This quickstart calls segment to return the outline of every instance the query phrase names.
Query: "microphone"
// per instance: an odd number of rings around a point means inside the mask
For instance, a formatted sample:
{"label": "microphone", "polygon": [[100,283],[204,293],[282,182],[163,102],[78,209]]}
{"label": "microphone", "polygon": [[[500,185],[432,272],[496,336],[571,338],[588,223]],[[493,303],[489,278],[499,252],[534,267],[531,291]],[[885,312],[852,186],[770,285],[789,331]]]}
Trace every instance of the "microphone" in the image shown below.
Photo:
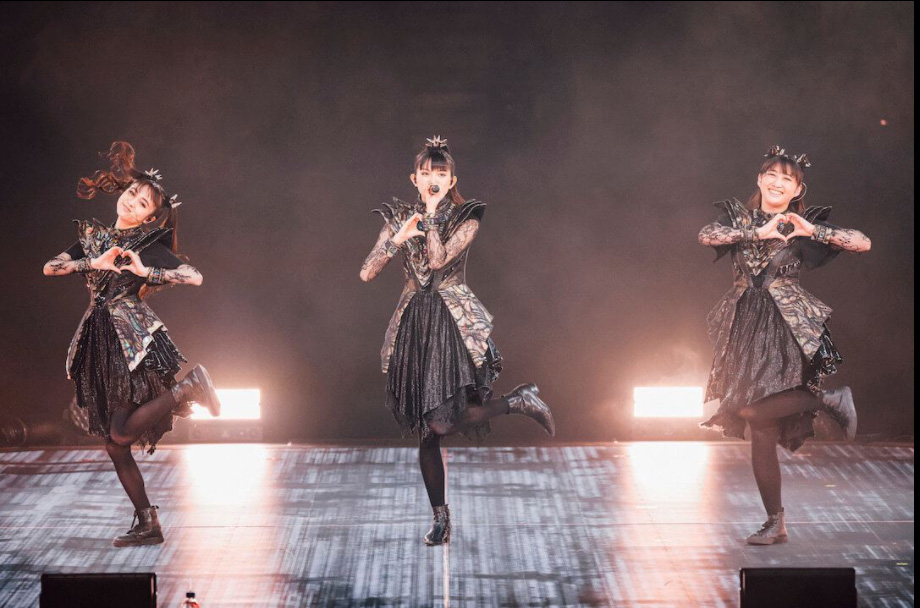
{"label": "microphone", "polygon": [[[439,186],[437,184],[433,184],[429,186],[428,190],[430,194],[437,194],[440,190]],[[420,220],[417,224],[417,228],[420,230],[424,230],[423,225],[421,221]]]}

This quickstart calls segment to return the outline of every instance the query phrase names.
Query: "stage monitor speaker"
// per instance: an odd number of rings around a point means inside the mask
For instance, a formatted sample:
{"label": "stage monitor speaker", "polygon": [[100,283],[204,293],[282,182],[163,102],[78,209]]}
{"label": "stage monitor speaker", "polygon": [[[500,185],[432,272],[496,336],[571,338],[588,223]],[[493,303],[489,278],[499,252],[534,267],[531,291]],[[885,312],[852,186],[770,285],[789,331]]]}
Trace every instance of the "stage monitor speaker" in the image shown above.
{"label": "stage monitor speaker", "polygon": [[156,608],[157,604],[156,577],[155,573],[128,573],[42,574],[41,579],[40,608]]}
{"label": "stage monitor speaker", "polygon": [[857,608],[857,594],[855,582],[855,568],[742,568],[740,572],[740,608]]}

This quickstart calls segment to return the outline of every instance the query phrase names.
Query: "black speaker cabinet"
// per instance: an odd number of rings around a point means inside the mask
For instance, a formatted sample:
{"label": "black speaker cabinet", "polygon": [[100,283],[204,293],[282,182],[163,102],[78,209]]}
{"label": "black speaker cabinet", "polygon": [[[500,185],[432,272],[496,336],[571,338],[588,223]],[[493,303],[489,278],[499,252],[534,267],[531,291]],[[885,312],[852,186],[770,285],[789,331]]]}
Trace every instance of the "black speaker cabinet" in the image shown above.
{"label": "black speaker cabinet", "polygon": [[99,573],[73,574],[46,574],[41,575],[40,608],[156,608],[157,604],[156,577],[155,573],[129,573],[103,574]]}
{"label": "black speaker cabinet", "polygon": [[743,568],[740,572],[740,608],[857,608],[857,595],[855,581],[855,570],[851,568]]}

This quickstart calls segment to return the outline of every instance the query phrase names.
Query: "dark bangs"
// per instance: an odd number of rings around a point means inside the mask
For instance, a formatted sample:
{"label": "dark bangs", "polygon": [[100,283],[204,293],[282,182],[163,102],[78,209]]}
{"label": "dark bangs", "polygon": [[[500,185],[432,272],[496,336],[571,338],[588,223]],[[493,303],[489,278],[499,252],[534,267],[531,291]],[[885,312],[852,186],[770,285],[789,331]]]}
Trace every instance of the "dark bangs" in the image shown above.
{"label": "dark bangs", "polygon": [[440,170],[445,169],[449,170],[451,174],[456,175],[456,164],[450,153],[443,149],[431,148],[426,148],[417,155],[413,169],[416,170],[430,166],[430,170]]}
{"label": "dark bangs", "polygon": [[759,174],[763,174],[772,169],[777,169],[783,173],[792,177],[800,184],[804,181],[804,172],[801,166],[793,160],[785,156],[771,156],[764,161],[760,169]]}
{"label": "dark bangs", "polygon": [[152,194],[151,201],[158,209],[163,206],[166,200],[166,193],[163,187],[156,181],[147,177],[145,174],[137,177],[131,185],[137,184],[148,188]]}

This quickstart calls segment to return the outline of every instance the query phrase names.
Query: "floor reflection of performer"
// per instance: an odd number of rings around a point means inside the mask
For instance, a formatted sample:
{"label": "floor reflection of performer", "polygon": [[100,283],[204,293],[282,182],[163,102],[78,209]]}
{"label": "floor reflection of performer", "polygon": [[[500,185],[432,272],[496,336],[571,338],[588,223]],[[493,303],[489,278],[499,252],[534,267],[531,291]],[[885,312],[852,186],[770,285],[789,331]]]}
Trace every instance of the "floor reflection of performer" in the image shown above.
{"label": "floor reflection of performer", "polygon": [[420,195],[414,204],[396,200],[377,211],[386,219],[377,241],[361,269],[361,280],[371,281],[395,255],[401,253],[406,283],[387,332],[382,352],[382,367],[387,376],[387,404],[404,430],[418,432],[420,468],[434,514],[434,524],[424,538],[425,544],[434,545],[449,542],[451,532],[450,515],[445,499],[445,473],[440,446],[442,436],[460,433],[477,440],[490,433],[489,419],[506,413],[522,414],[540,423],[549,434],[554,435],[554,418],[533,384],[522,384],[503,397],[495,398],[491,387],[501,370],[501,356],[489,336],[492,329],[492,317],[466,284],[465,267],[470,246],[478,231],[486,205],[477,200],[464,200],[457,190],[456,165],[445,140],[436,137],[417,155],[410,179]]}
{"label": "floor reflection of performer", "polygon": [[775,146],[767,155],[757,177],[757,189],[746,207],[736,200],[715,203],[723,211],[717,222],[704,226],[699,235],[699,243],[716,247],[719,257],[730,252],[735,283],[708,316],[709,332],[716,351],[707,389],[707,400],[720,399],[719,411],[702,425],[723,430],[724,435],[743,438],[746,423],[751,429],[753,471],[768,517],[761,529],[748,537],[747,543],[761,545],[787,541],[785,515],[781,495],[781,476],[776,449],[777,443],[794,452],[813,432],[813,420],[818,409],[826,412],[842,426],[849,440],[856,434],[856,412],[849,386],[830,391],[821,390],[821,379],[836,372],[836,365],[842,362],[825,324],[832,310],[802,288],[799,282],[800,270],[821,267],[842,251],[861,252],[870,250],[870,240],[858,230],[839,228],[826,223],[831,207],[804,207],[804,168],[811,166],[805,155],[793,156]]}
{"label": "floor reflection of performer", "polygon": [[158,507],[150,505],[143,478],[130,450],[135,441],[152,453],[158,440],[172,428],[174,415],[189,415],[191,400],[205,405],[213,415],[219,415],[219,402],[205,367],[198,365],[177,384],[175,376],[184,360],[161,322],[143,298],[159,286],[170,284],[201,285],[203,276],[177,256],[176,224],[179,202],[166,194],[157,170],[139,171],[134,166],[134,149],[125,142],[114,142],[109,152],[110,169],[80,180],[77,195],[89,200],[99,192],[120,193],[116,206],[117,219],[111,226],[98,221],[78,221],[78,242],[45,264],[44,275],[55,276],[82,273],[90,291],[90,304],[72,340],[67,359],[67,375],[75,382],[77,403],[86,413],[90,434],[106,438],[106,448],[120,480],[135,509],[136,522],[127,533],[114,538],[113,545],[120,547],[163,543],[164,539],[158,516]]}

